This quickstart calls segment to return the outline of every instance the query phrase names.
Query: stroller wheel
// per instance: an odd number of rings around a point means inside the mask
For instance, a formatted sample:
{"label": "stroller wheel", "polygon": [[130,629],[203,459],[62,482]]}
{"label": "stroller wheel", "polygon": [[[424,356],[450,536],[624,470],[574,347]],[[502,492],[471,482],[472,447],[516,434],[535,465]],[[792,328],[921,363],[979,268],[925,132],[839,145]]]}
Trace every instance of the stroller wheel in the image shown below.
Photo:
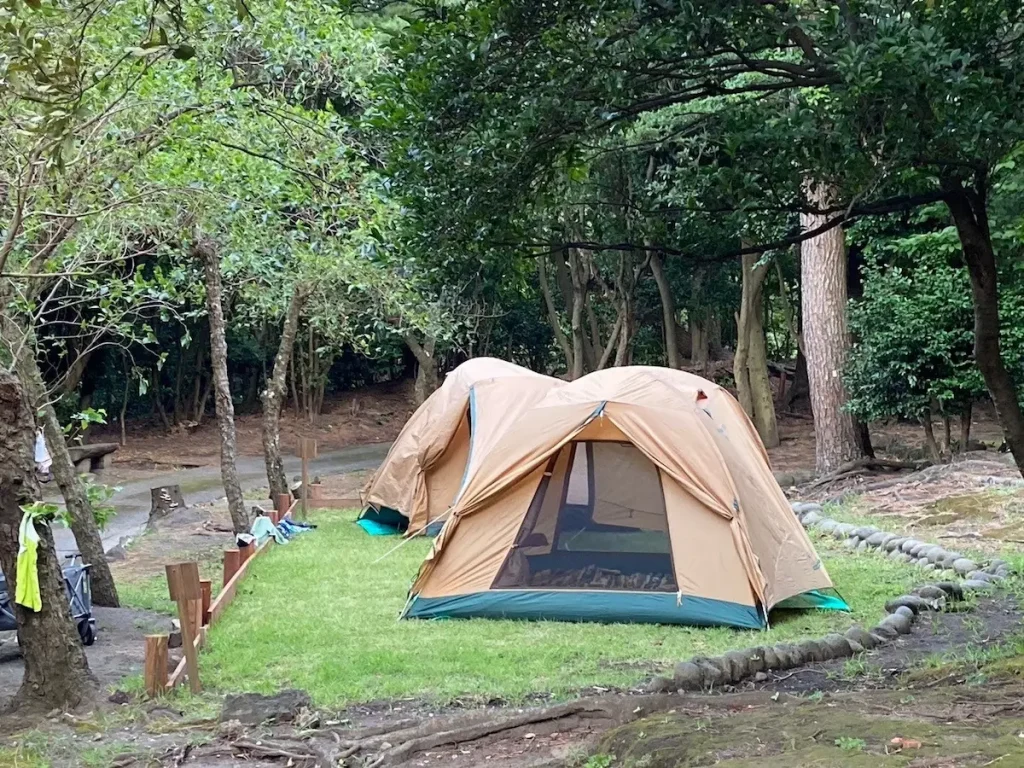
{"label": "stroller wheel", "polygon": [[88,618],[84,618],[79,621],[77,626],[78,632],[84,646],[90,646],[94,644],[95,640],[95,629],[92,621]]}

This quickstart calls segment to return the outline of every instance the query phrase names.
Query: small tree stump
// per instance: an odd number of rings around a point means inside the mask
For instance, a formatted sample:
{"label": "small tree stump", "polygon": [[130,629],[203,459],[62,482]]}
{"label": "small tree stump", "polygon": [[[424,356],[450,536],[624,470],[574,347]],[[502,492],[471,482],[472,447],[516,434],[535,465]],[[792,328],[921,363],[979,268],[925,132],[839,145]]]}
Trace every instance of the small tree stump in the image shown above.
{"label": "small tree stump", "polygon": [[186,507],[181,492],[179,485],[158,486],[151,489],[151,506],[149,517],[151,521],[158,518],[166,517],[174,511]]}

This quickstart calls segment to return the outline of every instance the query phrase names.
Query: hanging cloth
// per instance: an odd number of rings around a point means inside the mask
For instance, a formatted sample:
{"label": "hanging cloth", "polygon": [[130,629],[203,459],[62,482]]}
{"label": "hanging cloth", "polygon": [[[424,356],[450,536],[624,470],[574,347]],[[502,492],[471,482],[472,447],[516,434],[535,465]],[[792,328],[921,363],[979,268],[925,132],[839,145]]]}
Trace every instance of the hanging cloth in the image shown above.
{"label": "hanging cloth", "polygon": [[34,514],[26,511],[23,515],[19,531],[19,550],[17,558],[15,603],[37,612],[42,609],[38,570],[38,552],[39,536],[34,524]]}

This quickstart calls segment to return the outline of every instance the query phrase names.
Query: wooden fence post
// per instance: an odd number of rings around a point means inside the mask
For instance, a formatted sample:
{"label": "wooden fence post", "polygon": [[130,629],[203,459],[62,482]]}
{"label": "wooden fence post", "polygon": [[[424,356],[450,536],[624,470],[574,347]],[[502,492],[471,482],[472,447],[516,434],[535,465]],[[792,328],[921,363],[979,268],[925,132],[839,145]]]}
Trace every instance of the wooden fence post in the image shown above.
{"label": "wooden fence post", "polygon": [[201,605],[202,611],[201,626],[205,626],[209,624],[210,608],[212,597],[212,581],[203,579],[205,580],[200,580],[200,584],[202,599]]}
{"label": "wooden fence post", "polygon": [[224,550],[223,575],[223,585],[227,584],[238,570],[241,563],[240,551],[236,548],[229,548]]}
{"label": "wooden fence post", "polygon": [[182,636],[182,641],[191,691],[196,694],[201,691],[198,666],[198,656],[195,640],[197,634],[202,631],[202,627],[197,625],[202,605],[202,593],[197,562],[166,565],[166,571],[170,598],[177,603]]}
{"label": "wooden fence post", "polygon": [[169,637],[166,633],[156,635],[145,635],[144,640],[144,679],[146,692],[149,697],[154,698],[161,695],[166,691],[168,675],[168,645]]}
{"label": "wooden fence post", "polygon": [[275,520],[275,524],[284,518],[288,511],[291,505],[291,494],[278,494],[276,500],[276,507],[277,519]]}

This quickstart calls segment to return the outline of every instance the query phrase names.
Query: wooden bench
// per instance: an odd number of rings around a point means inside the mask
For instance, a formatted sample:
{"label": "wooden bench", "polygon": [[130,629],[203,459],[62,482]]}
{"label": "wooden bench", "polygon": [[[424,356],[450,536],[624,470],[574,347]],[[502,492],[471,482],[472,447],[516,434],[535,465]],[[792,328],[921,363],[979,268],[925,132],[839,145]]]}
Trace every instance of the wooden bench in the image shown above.
{"label": "wooden bench", "polygon": [[68,451],[76,469],[81,472],[90,472],[109,467],[112,462],[112,455],[120,446],[116,443],[97,443],[91,444],[69,446]]}

